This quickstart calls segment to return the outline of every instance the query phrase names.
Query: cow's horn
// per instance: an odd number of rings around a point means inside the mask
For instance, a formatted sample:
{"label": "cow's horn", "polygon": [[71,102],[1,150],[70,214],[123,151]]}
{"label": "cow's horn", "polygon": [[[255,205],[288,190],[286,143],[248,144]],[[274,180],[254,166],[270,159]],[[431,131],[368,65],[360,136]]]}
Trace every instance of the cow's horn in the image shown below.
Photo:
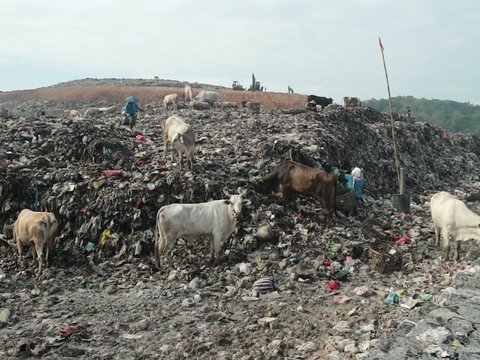
{"label": "cow's horn", "polygon": [[246,194],[247,193],[247,189],[244,189],[244,190],[240,187],[238,187],[237,192],[239,194],[242,196]]}
{"label": "cow's horn", "polygon": [[223,189],[223,193],[228,197],[232,196],[230,195],[232,194],[228,194],[230,193],[225,189]]}

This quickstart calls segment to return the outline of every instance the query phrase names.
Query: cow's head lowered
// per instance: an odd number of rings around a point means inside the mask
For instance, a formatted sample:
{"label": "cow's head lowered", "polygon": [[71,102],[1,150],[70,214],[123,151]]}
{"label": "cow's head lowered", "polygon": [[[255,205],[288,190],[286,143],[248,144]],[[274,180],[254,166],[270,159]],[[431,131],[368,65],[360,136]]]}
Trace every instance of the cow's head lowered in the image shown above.
{"label": "cow's head lowered", "polygon": [[232,210],[236,218],[240,218],[242,215],[242,209],[243,205],[247,206],[251,204],[251,201],[242,197],[247,193],[247,189],[242,191],[240,187],[238,190],[236,190],[240,193],[235,195],[231,195],[226,191],[224,189],[224,193],[230,198],[228,200],[224,200],[225,204],[230,205],[231,205]]}

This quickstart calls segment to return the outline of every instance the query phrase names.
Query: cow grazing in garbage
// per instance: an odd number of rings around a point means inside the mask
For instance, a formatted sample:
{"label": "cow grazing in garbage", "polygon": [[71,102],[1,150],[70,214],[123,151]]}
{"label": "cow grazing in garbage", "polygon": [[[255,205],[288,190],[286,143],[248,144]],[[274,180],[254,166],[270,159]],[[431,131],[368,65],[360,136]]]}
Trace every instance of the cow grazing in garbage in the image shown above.
{"label": "cow grazing in garbage", "polygon": [[174,162],[174,151],[177,151],[179,157],[180,169],[183,170],[183,159],[184,153],[189,162],[189,168],[192,169],[193,167],[195,148],[195,135],[190,125],[184,122],[182,118],[176,115],[173,115],[166,119],[164,127],[164,154],[166,157],[170,146],[171,148],[171,161]]}
{"label": "cow grazing in garbage", "polygon": [[356,107],[358,107],[362,105],[361,100],[357,97],[344,97],[343,100],[343,104],[345,108]]}
{"label": "cow grazing in garbage", "polygon": [[69,113],[68,112],[70,118],[81,118],[82,116],[81,112],[77,110],[70,110]]}
{"label": "cow grazing in garbage", "polygon": [[186,85],[184,89],[185,97],[185,102],[188,103],[194,100],[193,99],[192,89],[190,85]]}
{"label": "cow grazing in garbage", "polygon": [[446,259],[449,260],[451,246],[451,242],[456,243],[456,260],[459,260],[460,247],[461,241],[466,241],[472,239],[480,241],[480,216],[471,211],[463,202],[448,192],[439,192],[432,196],[430,203],[431,215],[435,232],[435,245],[439,245],[441,235],[443,247],[446,253]]}
{"label": "cow grazing in garbage", "polygon": [[49,244],[52,234],[52,218],[50,213],[42,212],[35,212],[28,209],[23,209],[18,216],[13,226],[13,236],[18,248],[19,257],[19,261],[22,262],[23,250],[24,245],[30,246],[33,245],[37,258],[39,267],[37,277],[40,276],[43,270],[43,264],[47,265],[47,258],[49,255]]}
{"label": "cow grazing in garbage", "polygon": [[174,247],[179,237],[194,237],[202,235],[211,235],[211,263],[213,264],[219,256],[223,245],[233,232],[236,226],[237,221],[237,217],[241,215],[243,205],[249,205],[250,201],[243,198],[247,191],[243,191],[236,195],[231,195],[228,200],[215,200],[203,203],[189,204],[172,204],[164,206],[157,212],[156,223],[155,258],[157,267],[159,267],[160,261],[160,257],[165,254],[170,265],[173,266],[170,252]]}
{"label": "cow grazing in garbage", "polygon": [[211,107],[210,103],[203,101],[196,100],[194,101],[189,102],[189,107],[190,109],[201,110],[206,110],[211,109]]}
{"label": "cow grazing in garbage", "polygon": [[101,114],[101,112],[99,108],[88,108],[84,113],[83,117],[86,118],[99,115]]}
{"label": "cow grazing in garbage", "polygon": [[324,108],[333,102],[333,99],[331,98],[322,97],[314,95],[309,95],[307,98],[306,108],[307,107],[311,107],[315,108],[317,104],[318,105],[323,109]]}
{"label": "cow grazing in garbage", "polygon": [[305,195],[310,195],[317,196],[327,214],[327,227],[331,226],[333,215],[335,208],[336,179],[334,175],[325,171],[309,167],[302,164],[291,161],[284,161],[276,168],[262,179],[265,182],[273,182],[278,184],[278,190],[283,195],[292,191],[292,190]]}
{"label": "cow grazing in garbage", "polygon": [[219,93],[214,91],[210,91],[202,90],[195,98],[195,99],[200,101],[207,102],[212,106],[213,106],[215,102],[219,101],[220,99]]}
{"label": "cow grazing in garbage", "polygon": [[115,105],[107,107],[102,107],[98,108],[99,112],[105,114],[114,114],[118,111],[118,107]]}
{"label": "cow grazing in garbage", "polygon": [[175,92],[174,94],[170,94],[165,96],[163,100],[164,107],[168,110],[169,103],[170,104],[172,104],[174,110],[177,110],[178,95]]}

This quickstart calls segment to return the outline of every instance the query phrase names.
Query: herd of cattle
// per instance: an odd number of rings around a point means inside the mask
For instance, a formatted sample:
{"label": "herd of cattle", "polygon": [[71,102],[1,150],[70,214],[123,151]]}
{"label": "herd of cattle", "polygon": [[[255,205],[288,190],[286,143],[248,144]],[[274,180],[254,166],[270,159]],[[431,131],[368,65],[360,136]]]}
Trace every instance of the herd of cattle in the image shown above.
{"label": "herd of cattle", "polygon": [[[166,109],[172,109],[176,111],[180,104],[186,104],[190,109],[199,110],[207,110],[213,107],[221,109],[230,109],[242,107],[258,107],[259,103],[250,102],[244,101],[240,103],[229,101],[222,101],[219,92],[207,90],[201,90],[194,98],[191,86],[185,86],[183,94],[174,93],[164,96],[162,103]],[[70,110],[68,115],[72,118],[76,118],[98,116],[104,114],[113,114],[119,111],[117,106],[112,106],[108,107],[98,107],[86,109],[83,114],[78,110]],[[322,110],[327,106],[333,103],[333,99],[314,95],[308,95],[305,107],[317,110]],[[341,104],[346,108],[358,107],[362,105],[361,100],[357,97],[344,97]]]}
{"label": "herd of cattle", "polygon": [[[186,239],[207,235],[211,237],[211,263],[218,259],[222,248],[236,228],[237,222],[242,213],[242,206],[251,204],[250,200],[244,198],[248,190],[238,189],[239,194],[231,195],[226,193],[229,198],[224,200],[214,200],[202,203],[186,204],[177,203],[163,206],[158,211],[156,217],[156,232],[154,248],[155,262],[159,268],[162,255],[166,257],[170,266],[172,266],[171,253],[179,237]],[[285,161],[263,178],[263,182],[275,185],[272,190],[278,189],[277,195],[281,196],[297,193],[318,197],[326,213],[327,228],[331,226],[335,205],[335,197],[338,178],[329,171],[312,168],[292,161]],[[441,236],[447,261],[450,257],[451,242],[456,244],[456,260],[460,258],[460,243],[471,239],[480,240],[480,216],[468,209],[464,203],[447,192],[441,192],[432,196],[430,203],[431,215],[435,232],[435,245],[439,245]],[[24,246],[31,246],[33,256],[38,258],[38,278],[41,274],[44,266],[49,266],[58,232],[58,225],[55,215],[49,212],[35,212],[28,209],[23,209],[13,224],[4,226],[13,230],[13,237],[18,249],[19,261],[22,261]],[[171,116],[164,125],[180,126],[176,129],[186,129],[191,132],[191,128],[178,118],[173,121]],[[177,133],[170,129],[173,137],[165,135],[174,150],[176,142],[181,142]]]}
{"label": "herd of cattle", "polygon": [[[211,262],[219,258],[222,247],[236,228],[237,220],[242,213],[242,207],[251,203],[245,197],[247,190],[238,189],[238,194],[233,195],[227,194],[229,199],[192,204],[172,204],[161,207],[156,215],[156,232],[154,248],[155,260],[157,268],[163,255],[172,265],[171,252],[178,238],[186,238],[207,235],[211,236]],[[287,197],[297,193],[318,198],[325,212],[326,227],[331,227],[336,202],[337,184],[341,176],[333,173],[329,167],[318,169],[291,161],[283,161],[279,166],[262,178],[262,182],[268,185],[270,190],[278,192],[274,195]],[[480,216],[468,209],[463,202],[446,192],[441,192],[432,196],[430,204],[431,215],[435,231],[435,244],[438,245],[442,236],[447,260],[450,255],[451,242],[456,244],[456,259],[459,259],[460,242],[472,239],[480,240]],[[22,260],[24,246],[31,246],[38,262],[38,276],[42,274],[43,267],[50,264],[58,231],[58,224],[54,213],[46,212],[35,212],[28,209],[23,209],[13,224],[4,226],[13,230],[13,237],[18,249],[19,261]],[[180,170],[182,170],[184,157],[188,159],[188,166],[191,170],[194,166],[195,144],[195,134],[192,126],[180,116],[172,115],[164,121],[164,157],[171,150],[171,161],[174,162],[174,153],[178,153]],[[213,102],[218,101],[218,92],[201,92],[194,100],[190,86],[185,89],[185,99],[194,103],[198,101]],[[332,99],[310,95],[307,100],[307,106],[318,106],[322,108],[332,103]],[[344,97],[344,107],[361,106],[360,99],[352,97]],[[173,104],[176,108],[177,93],[165,96],[164,105]],[[101,112],[110,112],[114,107],[97,109]]]}

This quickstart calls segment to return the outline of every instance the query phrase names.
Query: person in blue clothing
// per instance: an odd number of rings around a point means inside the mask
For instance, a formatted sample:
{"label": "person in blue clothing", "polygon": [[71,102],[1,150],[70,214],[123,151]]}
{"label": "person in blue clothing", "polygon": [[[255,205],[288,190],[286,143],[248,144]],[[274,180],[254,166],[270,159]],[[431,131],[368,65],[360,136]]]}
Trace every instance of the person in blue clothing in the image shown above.
{"label": "person in blue clothing", "polygon": [[139,101],[137,97],[131,96],[127,98],[127,99],[122,112],[125,117],[124,125],[129,125],[131,129],[135,125],[137,116],[137,112],[142,110],[139,105]]}
{"label": "person in blue clothing", "polygon": [[362,189],[366,182],[366,180],[363,176],[363,173],[361,169],[356,166],[351,172],[351,174],[345,174],[344,176],[347,181],[347,187],[353,190],[355,199],[355,206],[354,213],[359,208],[362,200]]}

